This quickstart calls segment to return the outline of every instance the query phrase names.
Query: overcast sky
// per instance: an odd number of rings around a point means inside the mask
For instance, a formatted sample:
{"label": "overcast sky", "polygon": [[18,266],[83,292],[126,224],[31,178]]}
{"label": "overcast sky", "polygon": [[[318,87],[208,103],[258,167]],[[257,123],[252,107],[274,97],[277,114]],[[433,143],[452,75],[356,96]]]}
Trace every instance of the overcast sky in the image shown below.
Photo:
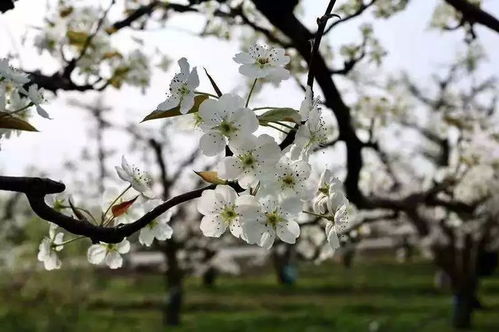
{"label": "overcast sky", "polygon": [[[7,175],[23,175],[28,166],[33,166],[54,178],[63,180],[67,175],[58,174],[64,160],[77,159],[81,149],[89,140],[86,124],[88,117],[84,112],[67,105],[68,98],[77,98],[81,101],[91,102],[96,93],[60,93],[45,106],[54,120],[36,118],[33,122],[41,133],[24,133],[3,143],[0,155],[0,170]],[[452,60],[456,52],[463,49],[463,32],[442,33],[428,28],[433,8],[438,0],[430,1],[412,0],[408,9],[388,20],[375,20],[375,31],[382,44],[390,52],[380,73],[394,73],[404,70],[420,82],[425,82],[432,72]],[[237,42],[220,41],[214,38],[199,38],[190,33],[201,30],[203,21],[194,14],[179,14],[169,19],[165,29],[146,32],[133,32],[132,35],[143,37],[146,42],[145,49],[151,52],[157,47],[174,60],[186,56],[192,65],[205,66],[217,80],[224,91],[230,91],[241,86],[241,77],[237,71],[238,66],[230,58],[239,51]],[[16,9],[0,16],[0,57],[13,51],[21,53],[22,64],[26,69],[43,68],[48,74],[54,65],[47,55],[40,56],[29,44],[22,46],[21,41],[25,33],[33,34],[33,27],[41,25],[42,15],[46,10],[45,1],[20,0],[16,4]],[[137,89],[127,88],[120,90],[108,89],[104,94],[106,104],[113,108],[114,116],[139,121],[162,101],[172,75],[178,68],[173,65],[169,73],[158,71],[152,78],[152,87],[143,94]],[[263,92],[254,103],[269,103],[298,107],[302,97],[300,90],[291,81]],[[499,73],[499,35],[477,26],[478,33],[489,57],[483,71]],[[334,47],[359,39],[357,27],[361,22],[372,21],[371,15],[366,16],[340,27],[327,37]],[[304,18],[312,28],[316,17],[322,14],[327,1],[306,0]],[[499,17],[499,1],[484,0],[484,8]],[[116,162],[121,154],[126,153],[126,146],[120,145],[119,137],[112,137],[112,142],[117,147]],[[129,39],[130,33],[120,33],[117,37],[123,45],[133,46]],[[202,90],[208,90],[209,86],[202,76]],[[153,129],[155,124],[143,124]]]}

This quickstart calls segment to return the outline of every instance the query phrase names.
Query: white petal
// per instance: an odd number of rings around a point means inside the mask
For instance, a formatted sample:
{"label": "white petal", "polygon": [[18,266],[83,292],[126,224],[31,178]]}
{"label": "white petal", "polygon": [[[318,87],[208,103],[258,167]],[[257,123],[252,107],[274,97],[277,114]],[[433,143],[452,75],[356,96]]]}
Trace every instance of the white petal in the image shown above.
{"label": "white petal", "polygon": [[121,243],[116,244],[116,250],[121,254],[125,254],[129,252],[130,250],[130,243],[128,240],[124,239],[120,242]]}
{"label": "white petal", "polygon": [[191,92],[183,97],[181,102],[180,105],[180,113],[182,114],[186,114],[191,110],[194,105],[194,94],[191,90]]}
{"label": "white petal", "polygon": [[236,63],[243,64],[250,64],[255,63],[255,59],[245,52],[243,52],[236,54],[233,58],[233,59]]}
{"label": "white petal", "polygon": [[287,243],[293,244],[296,242],[296,238],[298,237],[300,233],[300,229],[298,224],[294,221],[282,221],[276,225],[276,231],[279,238],[283,241]]}
{"label": "white petal", "polygon": [[208,215],[203,217],[200,224],[200,228],[204,236],[211,237],[220,237],[225,231],[227,227],[227,224],[223,222],[219,216],[217,215]]}
{"label": "white petal", "polygon": [[234,204],[236,201],[237,194],[235,190],[231,187],[227,185],[218,185],[215,189],[215,193],[217,197],[217,200],[221,201],[225,203]]}
{"label": "white petal", "polygon": [[104,245],[100,244],[94,244],[88,248],[87,254],[87,258],[90,263],[93,264],[99,264],[103,262],[106,256],[107,250],[107,249]]}
{"label": "white petal", "polygon": [[163,241],[171,238],[173,234],[173,230],[172,227],[165,222],[161,222],[155,227],[156,237],[158,240]]}
{"label": "white petal", "polygon": [[121,256],[118,252],[114,251],[110,251],[107,255],[105,259],[105,263],[112,269],[116,269],[122,267],[123,261],[122,257]]}
{"label": "white petal", "polygon": [[252,79],[262,78],[268,75],[268,70],[263,69],[256,65],[252,64],[244,64],[240,66],[239,71],[241,74],[246,76]]}
{"label": "white petal", "polygon": [[[233,115],[232,120],[239,129],[235,134],[237,136],[243,136],[243,138],[256,131],[259,125],[259,123],[255,113],[248,109],[243,109]],[[231,136],[231,139],[236,137]]]}
{"label": "white petal", "polygon": [[220,134],[216,132],[210,132],[203,135],[200,139],[200,148],[203,153],[207,156],[214,156],[223,151],[225,147],[226,143],[225,138]]}
{"label": "white petal", "polygon": [[157,108],[157,110],[161,111],[165,111],[170,110],[176,107],[180,104],[181,100],[180,96],[176,94],[175,94],[168,96],[166,100],[158,105]]}
{"label": "white petal", "polygon": [[229,179],[231,180],[237,178],[241,173],[242,169],[241,162],[237,157],[231,156],[232,157],[227,157],[223,158],[219,164],[218,169],[218,173],[221,178],[225,179]]}
{"label": "white petal", "polygon": [[133,170],[132,169],[128,163],[125,157],[123,155],[122,158],[121,166],[124,171],[125,172],[130,175],[133,174]]}
{"label": "white petal", "polygon": [[219,102],[212,99],[207,99],[201,103],[199,110],[199,115],[203,121],[203,127],[210,129],[214,127],[219,125],[221,121],[221,117],[219,113],[220,107]]}
{"label": "white petal", "polygon": [[147,226],[141,229],[139,235],[139,241],[141,244],[150,247],[153,242],[155,235],[155,233],[151,227]]}
{"label": "white petal", "polygon": [[217,199],[216,195],[215,190],[205,190],[202,194],[198,201],[197,208],[200,213],[204,215],[210,215],[215,214],[219,211],[220,207],[220,205]]}
{"label": "white petal", "polygon": [[190,70],[190,66],[186,58],[184,57],[182,57],[182,58],[178,60],[178,64],[181,70],[181,73],[185,75],[189,75]]}
{"label": "white petal", "polygon": [[230,224],[229,227],[230,231],[236,238],[240,238],[242,234],[243,231],[242,230],[241,225],[238,219],[234,219]]}
{"label": "white petal", "polygon": [[332,228],[327,235],[327,240],[333,250],[333,251],[339,248],[340,248],[340,242],[337,234],[334,228]]}
{"label": "white petal", "polygon": [[262,247],[268,250],[272,247],[275,240],[275,233],[272,229],[271,231],[266,232],[263,234],[259,244]]}
{"label": "white petal", "polygon": [[197,69],[195,66],[192,71],[189,75],[189,77],[187,83],[188,87],[192,90],[196,89],[199,85],[199,80],[198,76]]}

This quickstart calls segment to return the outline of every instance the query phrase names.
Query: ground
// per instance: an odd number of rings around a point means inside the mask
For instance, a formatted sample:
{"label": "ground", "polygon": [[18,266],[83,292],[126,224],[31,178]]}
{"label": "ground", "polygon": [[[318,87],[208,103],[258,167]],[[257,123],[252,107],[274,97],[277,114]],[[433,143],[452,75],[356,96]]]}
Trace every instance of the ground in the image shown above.
{"label": "ground", "polygon": [[[453,331],[449,327],[451,298],[446,292],[434,290],[433,284],[433,266],[426,262],[401,264],[385,259],[358,262],[349,271],[338,264],[327,263],[319,267],[311,264],[301,264],[299,268],[300,278],[294,287],[278,285],[272,271],[256,275],[220,277],[214,289],[203,288],[198,278],[189,278],[186,283],[186,298],[182,326],[175,331],[338,331]],[[162,325],[161,305],[164,299],[164,280],[161,275],[121,273],[117,274],[101,273],[96,274],[93,270],[66,270],[61,271],[6,274],[1,282],[0,331],[90,331],[94,332],[165,331]],[[488,310],[479,312],[474,316],[474,331],[499,331],[499,280],[497,276],[483,281],[481,288],[481,297]]]}

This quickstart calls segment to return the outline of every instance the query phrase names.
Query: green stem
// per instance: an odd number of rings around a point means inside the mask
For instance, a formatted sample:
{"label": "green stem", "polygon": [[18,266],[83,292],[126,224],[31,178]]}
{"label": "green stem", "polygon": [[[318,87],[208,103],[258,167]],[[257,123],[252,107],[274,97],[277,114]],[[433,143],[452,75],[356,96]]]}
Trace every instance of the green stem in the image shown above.
{"label": "green stem", "polygon": [[[96,225],[97,223],[97,222],[94,216],[86,209],[78,207],[73,207],[76,209],[83,212],[89,216]],[[72,206],[68,206],[62,205],[61,207],[66,209],[70,209],[71,207]]]}
{"label": "green stem", "polygon": [[249,103],[251,97],[255,87],[258,79],[256,79],[254,80],[249,93],[246,101],[245,107],[248,107]]}
{"label": "green stem", "polygon": [[296,130],[295,128],[291,126],[286,124],[279,121],[276,121],[275,123],[285,127],[291,130]]}
{"label": "green stem", "polygon": [[87,237],[83,236],[79,236],[75,238],[74,238],[58,244],[54,243],[53,242],[52,246],[55,247],[66,245],[73,242]]}
{"label": "green stem", "polygon": [[307,211],[303,210],[302,212],[307,214],[322,218],[326,218],[328,216],[319,214],[309,211]]}
{"label": "green stem", "polygon": [[195,94],[202,95],[206,95],[217,99],[220,98],[216,95],[209,93],[197,91],[194,91]]}
{"label": "green stem", "polygon": [[30,107],[34,105],[31,101],[29,104],[19,109],[9,113],[4,114],[1,116],[0,117],[11,116],[13,115],[21,112],[24,111]]}
{"label": "green stem", "polygon": [[101,224],[101,226],[103,222],[104,224],[104,220],[107,214],[118,200],[132,187],[131,183],[127,188],[120,193],[109,206],[106,210],[102,217]]}
{"label": "green stem", "polygon": [[282,129],[272,125],[270,123],[266,123],[268,124],[264,125],[279,131],[287,135],[289,133],[287,132],[286,131]]}

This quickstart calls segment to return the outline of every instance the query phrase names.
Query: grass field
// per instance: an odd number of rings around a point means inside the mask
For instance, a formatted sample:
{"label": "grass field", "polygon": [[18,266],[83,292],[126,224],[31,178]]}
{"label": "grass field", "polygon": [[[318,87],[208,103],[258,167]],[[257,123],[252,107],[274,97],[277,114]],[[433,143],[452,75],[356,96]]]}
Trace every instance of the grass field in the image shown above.
{"label": "grass field", "polygon": [[[319,267],[312,265],[301,265],[299,282],[293,287],[278,286],[272,273],[242,277],[220,277],[214,290],[201,287],[199,279],[191,278],[186,281],[186,295],[182,326],[173,330],[183,331],[369,331],[369,327],[378,326],[378,331],[453,331],[449,327],[451,297],[446,293],[437,291],[432,287],[433,267],[427,263],[414,263],[402,265],[386,260],[357,263],[350,271],[338,265],[328,264]],[[159,275],[98,275],[89,270],[9,275],[1,281],[0,331],[90,331],[94,332],[163,331],[161,311],[161,304],[164,299],[163,277]],[[481,289],[481,296],[488,309],[474,315],[474,331],[499,331],[499,281],[497,277],[483,281]]]}

